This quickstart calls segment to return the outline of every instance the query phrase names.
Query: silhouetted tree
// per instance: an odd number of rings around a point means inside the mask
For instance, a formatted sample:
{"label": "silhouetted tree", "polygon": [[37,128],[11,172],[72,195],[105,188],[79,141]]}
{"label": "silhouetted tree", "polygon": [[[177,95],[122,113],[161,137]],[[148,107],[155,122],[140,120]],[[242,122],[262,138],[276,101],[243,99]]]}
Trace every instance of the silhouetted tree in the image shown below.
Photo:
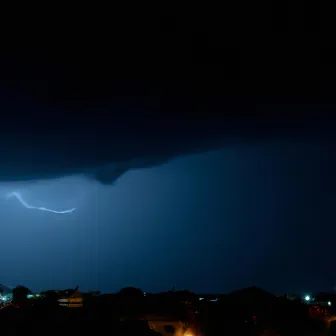
{"label": "silhouetted tree", "polygon": [[13,289],[13,302],[16,303],[24,303],[28,300],[27,297],[28,294],[32,292],[27,288],[23,286],[17,286],[17,287]]}
{"label": "silhouetted tree", "polygon": [[120,290],[118,294],[123,297],[132,298],[136,299],[139,298],[143,298],[144,294],[144,293],[141,289],[133,287],[125,287]]}

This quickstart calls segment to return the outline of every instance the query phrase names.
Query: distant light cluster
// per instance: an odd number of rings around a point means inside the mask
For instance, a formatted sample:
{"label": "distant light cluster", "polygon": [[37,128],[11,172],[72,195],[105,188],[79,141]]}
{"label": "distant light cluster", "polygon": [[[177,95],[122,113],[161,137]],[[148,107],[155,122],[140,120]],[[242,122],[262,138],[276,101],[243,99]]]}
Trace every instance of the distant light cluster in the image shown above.
{"label": "distant light cluster", "polygon": [[59,211],[43,207],[38,207],[30,205],[24,200],[20,192],[11,192],[5,195],[7,199],[14,197],[26,208],[29,209],[33,209],[43,211],[51,212],[57,214],[65,214],[72,213],[77,208],[72,208],[67,210]]}

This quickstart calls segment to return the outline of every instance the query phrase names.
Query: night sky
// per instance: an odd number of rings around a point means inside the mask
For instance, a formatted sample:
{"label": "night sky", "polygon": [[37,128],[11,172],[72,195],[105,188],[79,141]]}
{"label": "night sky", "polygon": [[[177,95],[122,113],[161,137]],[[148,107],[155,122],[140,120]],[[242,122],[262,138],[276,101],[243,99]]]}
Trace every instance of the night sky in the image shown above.
{"label": "night sky", "polygon": [[[336,188],[335,125],[333,95],[335,68],[328,48],[317,44],[318,26],[295,25],[291,14],[285,23],[276,20],[276,9],[270,9],[274,16],[224,15],[202,14],[202,21],[182,15],[157,15],[148,20],[142,16],[111,18],[95,28],[87,21],[51,31],[47,38],[26,39],[31,34],[24,28],[19,38],[4,39],[0,52],[0,221],[1,225],[0,264],[0,283],[12,286],[22,284],[35,291],[78,286],[83,290],[114,292],[125,286],[137,286],[148,292],[169,290],[173,287],[200,292],[225,292],[253,285],[262,287],[275,293],[331,290],[336,284],[336,274],[333,266],[335,234],[335,194]],[[57,214],[25,207],[18,199],[5,197],[11,192],[18,192],[29,206],[61,210],[76,208],[71,214]],[[113,172],[122,172],[110,183],[99,183],[97,175],[109,163]]]}
{"label": "night sky", "polygon": [[[1,259],[2,282],[12,285],[23,283],[33,289],[62,288],[80,284],[82,289],[99,289],[103,291],[115,291],[124,286],[138,286],[147,291],[163,291],[175,286],[201,292],[224,292],[250,285],[258,285],[275,292],[317,289],[331,289],[336,280],[333,264],[335,175],[330,166],[330,156],[323,143],[276,141],[270,143],[229,146],[221,150],[180,158],[160,167],[132,171],[125,174],[114,186],[104,186],[84,178],[67,178],[26,186],[19,190],[31,205],[60,209],[77,207],[73,214],[63,215],[25,209],[16,199],[0,200],[2,230]],[[5,192],[14,184],[0,187]]]}

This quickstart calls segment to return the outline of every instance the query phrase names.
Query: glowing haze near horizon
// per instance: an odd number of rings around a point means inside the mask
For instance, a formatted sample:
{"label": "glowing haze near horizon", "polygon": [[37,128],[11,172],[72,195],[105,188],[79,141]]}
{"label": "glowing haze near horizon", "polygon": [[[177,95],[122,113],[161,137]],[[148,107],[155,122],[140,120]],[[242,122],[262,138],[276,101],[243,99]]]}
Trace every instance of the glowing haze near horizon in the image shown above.
{"label": "glowing haze near horizon", "polygon": [[[1,242],[0,247],[1,275],[0,283],[13,286],[23,284],[36,291],[54,288],[67,288],[79,285],[82,290],[99,289],[104,292],[113,292],[125,286],[137,286],[146,291],[163,291],[173,287],[201,292],[224,292],[251,285],[257,285],[272,291],[303,291],[318,288],[331,289],[336,281],[336,274],[332,268],[334,221],[334,181],[329,170],[330,160],[323,145],[312,143],[291,143],[278,141],[264,145],[236,146],[217,151],[177,159],[159,167],[131,171],[122,176],[113,186],[104,186],[83,177],[71,177],[44,182],[0,185],[1,196],[18,189],[28,205],[53,209],[65,209],[78,208],[70,216],[26,209],[20,202],[4,197],[0,199]],[[323,246],[323,253],[313,252],[312,246]],[[324,230],[317,230],[315,225],[323,225]]]}

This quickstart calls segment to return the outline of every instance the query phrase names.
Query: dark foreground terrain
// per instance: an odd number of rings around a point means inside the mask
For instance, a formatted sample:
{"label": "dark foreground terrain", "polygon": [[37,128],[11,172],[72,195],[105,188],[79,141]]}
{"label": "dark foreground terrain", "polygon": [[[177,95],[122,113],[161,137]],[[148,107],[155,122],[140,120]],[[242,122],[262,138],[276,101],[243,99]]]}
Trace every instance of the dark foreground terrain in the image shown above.
{"label": "dark foreground terrain", "polygon": [[299,336],[336,335],[333,331],[332,310],[321,309],[316,305],[309,305],[299,300],[289,300],[285,297],[278,297],[253,287],[226,295],[219,295],[215,298],[208,296],[203,297],[187,291],[181,292],[171,292],[145,295],[139,291],[130,289],[107,295],[90,295],[82,293],[68,293],[67,298],[83,301],[76,307],[60,306],[60,296],[64,301],[64,293],[51,291],[32,300],[22,298],[14,299],[12,303],[0,309],[0,335],[78,335],[82,334],[139,335],[209,336],[216,335],[294,335]]}

